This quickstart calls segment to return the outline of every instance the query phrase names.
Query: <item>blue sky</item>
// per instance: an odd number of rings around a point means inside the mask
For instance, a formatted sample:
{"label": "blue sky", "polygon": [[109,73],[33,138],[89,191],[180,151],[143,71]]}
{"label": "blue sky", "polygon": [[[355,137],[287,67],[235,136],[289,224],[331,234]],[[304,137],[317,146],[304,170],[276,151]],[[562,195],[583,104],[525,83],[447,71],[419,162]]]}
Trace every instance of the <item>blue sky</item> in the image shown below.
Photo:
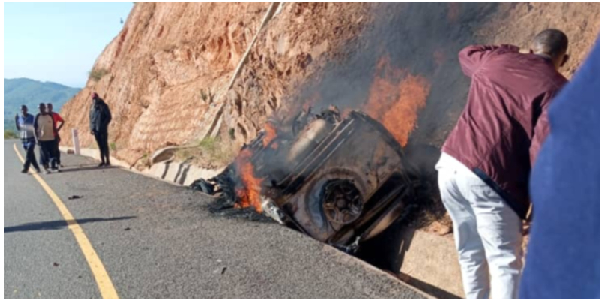
{"label": "blue sky", "polygon": [[87,81],[89,71],[92,67],[96,59],[106,46],[120,31],[123,25],[120,20],[126,21],[128,15],[133,6],[132,2],[120,3],[4,3],[4,78],[24,77],[44,81],[51,81],[74,87],[83,87]]}

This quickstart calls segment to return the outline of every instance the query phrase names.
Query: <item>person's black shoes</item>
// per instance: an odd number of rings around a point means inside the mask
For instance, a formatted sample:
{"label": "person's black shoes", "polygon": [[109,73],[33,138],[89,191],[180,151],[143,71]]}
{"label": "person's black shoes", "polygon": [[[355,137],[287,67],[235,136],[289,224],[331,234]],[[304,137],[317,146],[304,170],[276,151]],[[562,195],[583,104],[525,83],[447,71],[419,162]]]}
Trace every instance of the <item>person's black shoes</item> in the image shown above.
{"label": "person's black shoes", "polygon": [[20,172],[23,173],[27,173],[28,171],[28,169],[24,169]]}
{"label": "person's black shoes", "polygon": [[98,164],[98,167],[104,167],[106,164],[104,162],[100,162],[102,163]]}

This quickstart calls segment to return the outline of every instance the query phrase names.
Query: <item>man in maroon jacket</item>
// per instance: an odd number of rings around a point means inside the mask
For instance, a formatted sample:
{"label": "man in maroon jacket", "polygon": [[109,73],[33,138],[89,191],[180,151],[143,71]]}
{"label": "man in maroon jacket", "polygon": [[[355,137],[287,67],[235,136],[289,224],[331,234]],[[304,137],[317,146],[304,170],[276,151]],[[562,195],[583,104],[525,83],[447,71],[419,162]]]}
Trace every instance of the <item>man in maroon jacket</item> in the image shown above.
{"label": "man in maroon jacket", "polygon": [[454,223],[454,234],[462,272],[463,285],[467,299],[482,299],[490,296],[494,299],[516,298],[522,265],[521,240],[521,219],[525,218],[529,207],[528,184],[530,170],[541,144],[549,131],[546,113],[549,103],[567,81],[557,70],[568,59],[566,53],[568,42],[566,35],[559,30],[549,29],[537,34],[532,43],[532,50],[521,50],[513,45],[489,46],[470,46],[460,51],[459,60],[464,73],[472,79],[467,103],[455,127],[447,139],[442,149],[442,155],[436,166],[441,198]]}

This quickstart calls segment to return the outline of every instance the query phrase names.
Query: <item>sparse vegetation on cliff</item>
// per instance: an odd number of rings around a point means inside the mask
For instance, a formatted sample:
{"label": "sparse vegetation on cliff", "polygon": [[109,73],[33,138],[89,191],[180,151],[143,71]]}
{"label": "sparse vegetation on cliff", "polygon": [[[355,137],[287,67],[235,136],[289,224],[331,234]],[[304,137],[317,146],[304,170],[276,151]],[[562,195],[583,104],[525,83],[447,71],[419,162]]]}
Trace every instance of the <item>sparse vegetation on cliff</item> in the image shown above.
{"label": "sparse vegetation on cliff", "polygon": [[93,68],[89,73],[89,78],[97,82],[98,81],[107,74],[110,72],[106,69],[102,68]]}
{"label": "sparse vegetation on cliff", "polygon": [[214,96],[210,90],[207,90],[205,93],[204,89],[201,89],[200,92],[200,96],[203,101],[209,103],[209,104],[212,103]]}

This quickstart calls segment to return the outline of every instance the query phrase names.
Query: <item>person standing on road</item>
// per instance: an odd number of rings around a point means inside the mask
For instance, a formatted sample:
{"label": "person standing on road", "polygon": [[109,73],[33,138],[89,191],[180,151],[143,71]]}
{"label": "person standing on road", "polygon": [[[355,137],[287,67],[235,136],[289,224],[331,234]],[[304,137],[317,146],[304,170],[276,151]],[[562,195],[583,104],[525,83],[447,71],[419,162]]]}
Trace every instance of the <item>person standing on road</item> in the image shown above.
{"label": "person standing on road", "polygon": [[46,173],[50,173],[49,167],[51,166],[52,170],[58,170],[58,169],[54,155],[54,144],[55,140],[54,133],[54,127],[55,127],[53,118],[47,111],[45,104],[41,103],[39,106],[39,114],[35,117],[34,126],[36,138],[40,146],[40,151],[41,163],[46,171]]}
{"label": "person standing on road", "polygon": [[41,172],[35,156],[35,144],[36,142],[34,129],[35,117],[28,113],[28,109],[26,105],[22,105],[21,108],[22,115],[20,117],[18,114],[15,116],[15,120],[17,129],[20,133],[20,137],[22,142],[22,145],[26,153],[25,161],[23,166],[22,173],[28,173],[30,165],[34,165],[33,166],[39,174]]}
{"label": "person standing on road", "polygon": [[[53,118],[55,127],[54,132],[55,141],[54,148],[54,156],[56,160],[56,164],[61,167],[62,167],[62,162],[61,164],[59,145],[61,139],[60,138],[59,132],[65,123],[64,119],[57,113],[56,114],[53,110],[53,104],[51,103],[47,103],[46,107],[47,105],[48,112]],[[60,121],[60,126],[56,127],[57,126]]]}
{"label": "person standing on road", "polygon": [[463,72],[472,79],[467,103],[453,130],[448,137],[442,149],[442,154],[436,166],[441,199],[454,223],[454,236],[461,266],[463,285],[467,299],[488,299],[508,299],[517,298],[522,265],[522,221],[526,216],[529,207],[528,184],[530,170],[540,147],[549,131],[547,116],[547,108],[552,99],[567,81],[557,70],[567,61],[568,36],[558,30],[548,28],[534,37],[532,50],[521,51],[514,45],[488,46],[470,46],[460,51],[459,59]]}
{"label": "person standing on road", "polygon": [[92,92],[92,99],[93,102],[90,109],[90,113],[89,117],[90,121],[90,129],[92,134],[94,135],[100,151],[101,163],[97,166],[101,167],[106,166],[110,166],[110,153],[108,143],[108,127],[111,120],[112,119],[110,110],[107,104],[100,98],[96,92]]}

